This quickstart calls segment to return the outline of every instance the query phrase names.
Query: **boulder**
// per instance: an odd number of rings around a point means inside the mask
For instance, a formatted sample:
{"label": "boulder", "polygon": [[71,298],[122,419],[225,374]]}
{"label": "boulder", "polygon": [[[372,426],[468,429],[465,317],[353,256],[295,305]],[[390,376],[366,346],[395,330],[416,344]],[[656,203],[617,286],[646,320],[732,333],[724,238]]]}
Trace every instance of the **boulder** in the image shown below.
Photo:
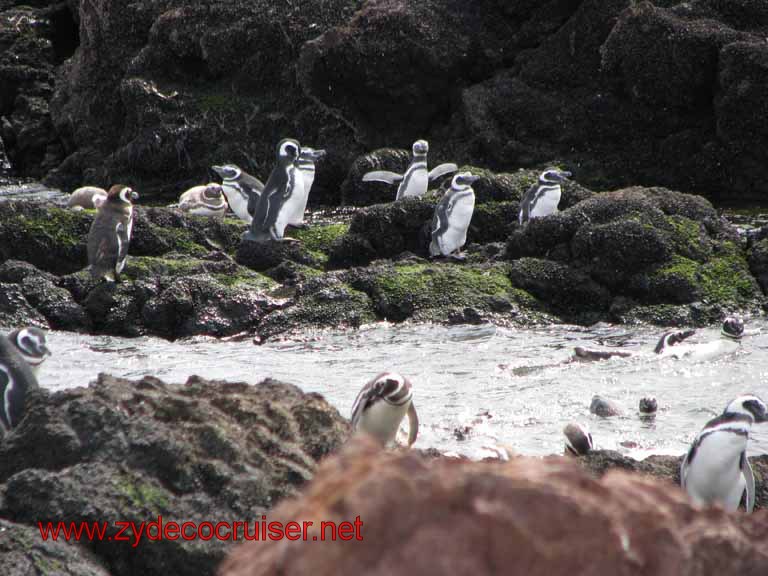
{"label": "boulder", "polygon": [[[719,509],[697,510],[680,490],[654,479],[615,470],[599,480],[591,477],[568,458],[556,457],[546,459],[518,458],[506,463],[473,462],[460,459],[430,459],[414,452],[382,452],[369,443],[356,443],[337,456],[325,462],[304,494],[296,500],[283,502],[270,517],[273,522],[313,521],[308,533],[317,540],[327,537],[321,546],[311,540],[293,542],[287,555],[283,543],[266,541],[246,543],[233,550],[217,572],[222,576],[255,576],[263,574],[357,574],[363,567],[370,574],[418,573],[423,574],[491,574],[503,566],[505,573],[543,575],[597,574],[710,576],[748,572],[757,574],[768,569],[768,555],[762,543],[768,532],[768,517],[763,513],[747,517],[728,514]],[[330,528],[320,522],[341,522],[336,541],[330,541]],[[424,555],[424,549],[439,550],[439,554]]]}
{"label": "boulder", "polygon": [[[268,379],[256,385],[190,378],[185,385],[169,385],[149,376],[134,382],[101,375],[91,386],[54,393],[39,391],[33,395],[23,421],[0,445],[0,515],[14,522],[36,527],[38,522],[108,522],[107,540],[87,545],[110,569],[110,575],[141,573],[146,575],[212,573],[226,552],[228,543],[216,540],[146,540],[137,546],[114,539],[120,527],[115,522],[150,522],[162,516],[164,521],[254,521],[281,499],[296,494],[300,486],[312,477],[317,461],[338,448],[348,434],[348,423],[319,394],[303,394],[298,388]],[[72,554],[87,555],[72,544]],[[30,548],[13,546],[16,555]]]}
{"label": "boulder", "polygon": [[36,326],[47,328],[48,324],[44,316],[39,312],[26,300],[20,286],[16,284],[4,283],[0,283],[0,325],[8,327],[14,327],[27,325]]}

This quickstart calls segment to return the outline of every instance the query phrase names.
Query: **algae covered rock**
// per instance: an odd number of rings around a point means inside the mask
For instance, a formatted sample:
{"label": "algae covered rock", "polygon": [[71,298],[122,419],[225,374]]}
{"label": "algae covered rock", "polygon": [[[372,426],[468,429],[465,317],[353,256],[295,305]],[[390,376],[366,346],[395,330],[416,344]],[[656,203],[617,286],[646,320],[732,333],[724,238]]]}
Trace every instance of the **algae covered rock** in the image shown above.
{"label": "algae covered rock", "polygon": [[[145,537],[136,547],[133,533],[127,542],[115,539],[122,522],[174,521],[253,522],[284,497],[293,496],[312,475],[319,459],[336,450],[348,435],[348,422],[319,395],[303,393],[296,387],[267,379],[256,385],[191,378],[183,385],[169,385],[150,377],[131,382],[102,375],[91,386],[54,393],[36,392],[20,425],[0,445],[0,515],[17,523],[36,527],[38,522],[107,522],[106,540],[89,545],[91,554],[71,543],[73,554],[88,558],[94,553],[113,575],[140,573],[150,576],[169,574],[213,573],[231,542],[176,539],[149,540]],[[29,548],[13,546],[15,555]]]}

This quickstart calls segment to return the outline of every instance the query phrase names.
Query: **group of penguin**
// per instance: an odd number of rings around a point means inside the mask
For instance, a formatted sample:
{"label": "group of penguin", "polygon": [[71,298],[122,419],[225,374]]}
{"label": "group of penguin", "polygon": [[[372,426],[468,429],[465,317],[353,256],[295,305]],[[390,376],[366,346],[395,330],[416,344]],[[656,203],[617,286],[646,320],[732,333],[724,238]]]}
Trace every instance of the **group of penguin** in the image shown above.
{"label": "group of penguin", "polygon": [[[763,401],[754,394],[741,395],[729,402],[722,414],[709,421],[695,438],[682,463],[680,475],[681,485],[698,505],[719,504],[729,511],[735,511],[743,504],[747,513],[752,513],[755,503],[755,479],[746,453],[751,425],[768,422],[768,409]],[[395,372],[385,372],[376,376],[362,387],[352,406],[351,423],[353,431],[371,436],[386,447],[394,444],[402,421],[407,415],[409,424],[408,447],[417,440],[419,420],[413,399],[413,388],[409,379]],[[22,421],[29,392],[39,387],[36,375],[41,364],[51,353],[47,346],[45,332],[36,327],[23,327],[0,337],[0,396],[3,400],[0,415],[0,432],[7,433]],[[577,456],[586,454],[593,449],[593,439],[586,426],[572,423],[564,428],[566,452]],[[743,322],[730,317],[723,325],[722,338],[729,340],[739,340],[743,332]],[[670,333],[664,333],[657,348],[671,346]],[[655,412],[656,402],[651,401],[652,407]]]}
{"label": "group of penguin", "polygon": [[[747,448],[751,425],[768,422],[768,408],[760,398],[752,394],[740,396],[729,402],[722,414],[709,421],[695,438],[681,465],[680,477],[681,485],[696,504],[703,505],[719,504],[729,511],[737,511],[742,504],[747,513],[752,513],[755,503],[755,483],[753,471],[747,457]],[[387,372],[378,375],[364,386],[357,396],[352,409],[351,423],[354,430],[374,437],[384,446],[393,445],[402,421],[407,414],[409,422],[408,447],[416,441],[419,422],[413,399],[412,384],[408,379],[397,373]],[[744,333],[743,321],[730,316],[724,321],[719,339],[695,345],[680,344],[696,332],[692,330],[664,332],[653,351],[659,357],[688,357],[711,358],[716,354],[729,354],[736,350]],[[594,447],[592,435],[584,424],[570,423],[564,429],[566,454],[580,456],[588,454]],[[647,415],[655,413],[658,404],[654,398],[643,398],[640,403],[640,412]],[[592,356],[591,360],[607,360],[615,355]],[[592,405],[590,411],[600,414]]]}
{"label": "group of penguin", "polygon": [[[284,236],[287,226],[302,227],[309,195],[315,176],[316,162],[325,155],[325,151],[301,146],[298,140],[287,138],[277,145],[276,163],[266,183],[247,173],[234,164],[212,166],[211,170],[222,180],[221,185],[214,182],[194,187],[181,194],[178,205],[182,211],[201,216],[223,216],[229,208],[237,217],[249,224],[243,240],[257,242],[293,240]],[[70,207],[98,209],[88,236],[88,259],[92,277],[116,282],[125,265],[133,225],[133,203],[139,196],[129,186],[113,185],[108,192],[100,188],[88,186],[75,190],[67,201]],[[436,206],[430,228],[429,256],[462,259],[461,250],[465,243],[475,206],[475,193],[471,185],[480,178],[470,172],[459,172],[452,177],[451,184]],[[404,175],[388,171],[370,171],[361,178],[366,182],[376,181],[399,185],[395,200],[427,194],[429,182],[458,171],[457,164],[446,163],[429,170],[427,165],[428,141],[418,140],[413,145],[411,162]],[[550,168],[541,173],[538,181],[525,194],[520,204],[519,224],[557,212],[562,192],[560,184],[571,176],[570,172]]]}

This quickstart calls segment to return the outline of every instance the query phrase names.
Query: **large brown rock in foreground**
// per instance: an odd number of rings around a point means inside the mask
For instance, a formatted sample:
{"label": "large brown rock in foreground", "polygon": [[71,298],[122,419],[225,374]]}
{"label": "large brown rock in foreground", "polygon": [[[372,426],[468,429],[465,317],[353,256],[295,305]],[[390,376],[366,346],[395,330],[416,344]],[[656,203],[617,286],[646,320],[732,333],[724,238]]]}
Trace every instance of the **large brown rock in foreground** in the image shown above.
{"label": "large brown rock in foreground", "polygon": [[353,521],[358,515],[363,522],[362,542],[291,542],[288,554],[288,542],[253,542],[236,549],[220,569],[219,576],[255,576],[265,574],[361,574],[371,575],[390,574],[524,574],[528,576],[623,575],[715,576],[765,574],[768,569],[768,515],[762,512],[753,516],[729,515],[718,509],[696,510],[682,492],[650,478],[610,471],[601,481],[593,478],[565,458],[533,459],[524,457],[502,465],[445,459],[429,460],[415,453],[379,453],[369,444],[355,444],[336,458],[325,462],[302,499],[282,503],[269,519],[284,521]]}

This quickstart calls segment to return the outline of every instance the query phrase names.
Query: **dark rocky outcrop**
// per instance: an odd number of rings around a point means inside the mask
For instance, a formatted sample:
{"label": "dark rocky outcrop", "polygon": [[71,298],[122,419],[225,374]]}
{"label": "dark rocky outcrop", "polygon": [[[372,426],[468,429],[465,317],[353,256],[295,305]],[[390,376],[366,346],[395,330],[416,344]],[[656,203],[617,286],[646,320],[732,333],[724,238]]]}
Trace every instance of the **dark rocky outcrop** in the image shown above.
{"label": "dark rocky outcrop", "polygon": [[[297,387],[269,380],[256,385],[190,378],[185,385],[169,385],[150,377],[133,382],[102,375],[87,388],[78,388],[52,394],[42,391],[33,395],[22,423],[0,443],[0,514],[4,519],[0,548],[5,574],[148,574],[211,574],[226,552],[228,542],[195,540],[144,540],[137,546],[114,539],[86,544],[42,544],[36,522],[108,522],[107,537],[115,537],[120,527],[114,521],[142,523],[163,517],[164,521],[254,521],[281,499],[293,495],[312,475],[317,461],[338,448],[348,434],[348,423],[319,395],[302,393]],[[31,572],[15,571],[26,565]]]}
{"label": "dark rocky outcrop", "polygon": [[[295,542],[290,555],[276,542],[250,542],[234,550],[219,569],[219,576],[254,576],[262,574],[337,574],[358,573],[363,565],[368,573],[470,574],[503,572],[543,575],[601,574],[702,576],[756,574],[768,569],[768,555],[763,544],[768,531],[768,517],[764,512],[748,517],[727,514],[719,509],[696,510],[680,489],[674,489],[664,481],[613,470],[600,479],[592,478],[567,458],[534,459],[521,457],[504,464],[424,457],[416,453],[383,452],[366,443],[356,443],[322,465],[311,485],[300,498],[280,504],[270,518],[280,522],[316,520],[310,532],[320,538],[319,521],[360,522],[358,540],[354,527],[344,535],[355,541]],[[441,550],[438,555],[424,555],[424,549]],[[395,518],[398,530],[391,530]]]}

